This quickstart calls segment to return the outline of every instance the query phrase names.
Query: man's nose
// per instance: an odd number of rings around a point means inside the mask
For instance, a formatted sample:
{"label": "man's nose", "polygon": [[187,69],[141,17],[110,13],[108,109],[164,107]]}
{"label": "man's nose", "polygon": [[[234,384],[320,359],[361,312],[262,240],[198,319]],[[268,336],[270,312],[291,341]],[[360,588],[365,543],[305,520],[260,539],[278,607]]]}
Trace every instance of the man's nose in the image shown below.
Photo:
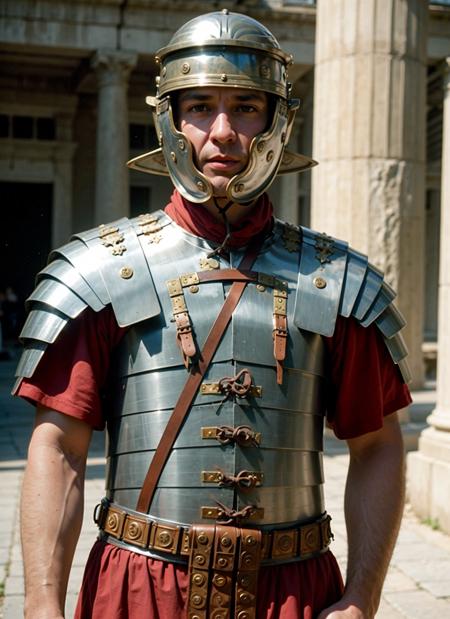
{"label": "man's nose", "polygon": [[210,130],[210,138],[219,142],[224,143],[229,142],[233,142],[236,138],[236,134],[233,125],[229,116],[227,112],[221,112],[218,112],[213,121]]}

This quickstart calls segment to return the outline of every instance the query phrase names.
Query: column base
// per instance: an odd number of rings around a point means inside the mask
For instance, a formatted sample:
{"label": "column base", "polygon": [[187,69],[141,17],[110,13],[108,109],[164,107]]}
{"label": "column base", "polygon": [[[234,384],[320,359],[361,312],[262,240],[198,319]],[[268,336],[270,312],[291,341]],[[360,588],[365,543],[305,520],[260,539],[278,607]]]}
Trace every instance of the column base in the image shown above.
{"label": "column base", "polygon": [[419,451],[409,453],[407,457],[407,496],[415,513],[422,519],[433,520],[443,532],[450,533],[450,513],[448,497],[450,496],[450,432],[444,432],[431,427],[422,432],[419,442]]}

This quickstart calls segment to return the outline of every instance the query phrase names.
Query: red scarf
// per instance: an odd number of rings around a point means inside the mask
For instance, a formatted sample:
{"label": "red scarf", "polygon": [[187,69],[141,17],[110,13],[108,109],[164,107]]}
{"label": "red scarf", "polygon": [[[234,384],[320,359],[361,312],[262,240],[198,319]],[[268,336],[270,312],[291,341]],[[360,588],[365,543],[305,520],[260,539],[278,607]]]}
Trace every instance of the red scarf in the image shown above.
{"label": "red scarf", "polygon": [[[174,222],[187,231],[202,238],[218,243],[222,243],[226,235],[226,229],[224,224],[216,220],[211,213],[200,204],[193,203],[183,198],[176,189],[171,196],[171,202],[165,207],[165,212]],[[235,225],[231,226],[232,234],[228,244],[231,247],[241,247],[247,245],[252,238],[261,233],[269,234],[273,225],[273,208],[267,194],[263,194],[253,207],[249,207],[249,212]]]}

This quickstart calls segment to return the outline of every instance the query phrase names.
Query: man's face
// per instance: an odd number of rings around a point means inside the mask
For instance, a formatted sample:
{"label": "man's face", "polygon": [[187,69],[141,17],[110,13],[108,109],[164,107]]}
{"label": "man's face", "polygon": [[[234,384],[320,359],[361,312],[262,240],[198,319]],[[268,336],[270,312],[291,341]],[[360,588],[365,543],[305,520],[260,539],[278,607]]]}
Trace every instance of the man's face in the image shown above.
{"label": "man's face", "polygon": [[250,143],[255,136],[265,130],[268,118],[268,101],[265,93],[246,89],[213,87],[204,87],[185,90],[180,95],[178,101],[178,126],[190,141],[193,147],[196,166],[212,183],[215,197],[226,197],[226,187],[230,179],[244,169],[248,161]]}

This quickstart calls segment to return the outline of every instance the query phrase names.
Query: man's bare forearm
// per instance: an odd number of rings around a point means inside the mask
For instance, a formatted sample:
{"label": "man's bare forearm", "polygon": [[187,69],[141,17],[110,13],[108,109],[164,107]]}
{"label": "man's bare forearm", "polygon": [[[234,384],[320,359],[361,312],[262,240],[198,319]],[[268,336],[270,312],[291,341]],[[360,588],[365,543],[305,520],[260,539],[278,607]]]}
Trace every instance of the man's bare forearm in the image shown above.
{"label": "man's bare forearm", "polygon": [[394,419],[386,421],[390,426],[388,440],[368,446],[360,452],[352,453],[347,482],[345,501],[345,509],[348,537],[348,559],[346,589],[346,597],[355,599],[364,610],[364,614],[368,619],[374,616],[378,607],[384,581],[397,537],[404,505],[404,455],[400,430]]}
{"label": "man's bare forearm", "polygon": [[62,428],[54,425],[51,420],[52,416],[63,417],[56,413],[49,411],[38,416],[38,421],[30,444],[28,462],[23,484],[21,510],[21,526],[25,581],[25,617],[37,619],[63,618],[66,591],[72,560],[82,523],[83,507],[83,491],[86,456],[83,448],[74,450],[65,441],[66,430],[64,426],[67,420],[63,419]]}

